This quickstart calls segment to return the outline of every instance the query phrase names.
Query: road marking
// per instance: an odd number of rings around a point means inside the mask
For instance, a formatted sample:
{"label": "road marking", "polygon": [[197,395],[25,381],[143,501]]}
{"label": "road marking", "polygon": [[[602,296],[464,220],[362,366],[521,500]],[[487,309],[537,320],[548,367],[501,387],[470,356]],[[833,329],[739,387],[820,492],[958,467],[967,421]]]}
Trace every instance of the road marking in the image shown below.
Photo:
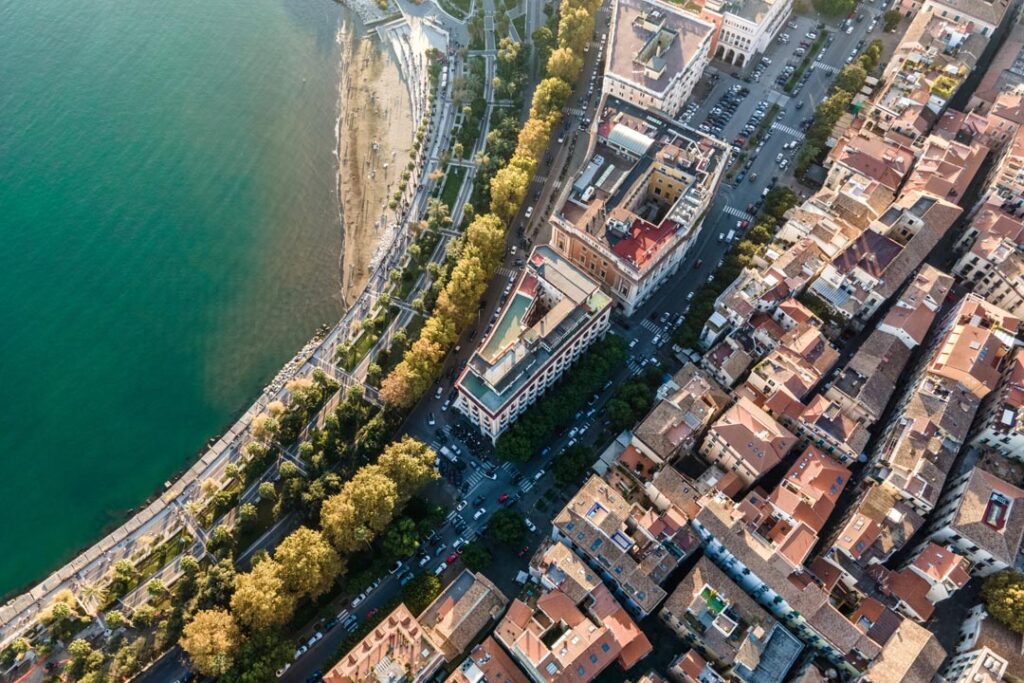
{"label": "road marking", "polygon": [[580,117],[585,113],[585,109],[580,107],[573,107],[571,108],[567,108],[564,110],[567,115],[571,116]]}
{"label": "road marking", "polygon": [[658,324],[651,320],[646,318],[641,322],[641,326],[651,332],[656,334],[660,334],[662,332],[662,328]]}
{"label": "road marking", "polygon": [[812,68],[821,70],[833,75],[839,73],[840,69],[832,65],[816,61],[812,64]]}
{"label": "road marking", "polygon": [[531,480],[524,483],[520,488],[521,493],[526,493],[534,486],[534,482]]}
{"label": "road marking", "polygon": [[777,123],[773,123],[772,130],[778,130],[782,132],[786,133],[792,136],[802,139],[805,135],[802,131],[783,124]]}
{"label": "road marking", "polygon": [[728,215],[738,218],[750,221],[753,221],[755,217],[739,209],[730,206],[726,206],[721,210]]}
{"label": "road marking", "polygon": [[465,480],[469,485],[471,490],[478,485],[485,479],[484,475],[478,471],[474,471]]}

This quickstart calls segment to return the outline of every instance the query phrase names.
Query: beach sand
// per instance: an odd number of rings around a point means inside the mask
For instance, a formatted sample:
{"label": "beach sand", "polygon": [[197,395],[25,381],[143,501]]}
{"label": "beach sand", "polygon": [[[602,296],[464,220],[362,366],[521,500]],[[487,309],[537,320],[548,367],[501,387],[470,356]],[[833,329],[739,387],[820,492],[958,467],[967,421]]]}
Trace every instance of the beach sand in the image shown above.
{"label": "beach sand", "polygon": [[388,200],[399,185],[401,174],[408,164],[415,130],[409,93],[390,50],[372,33],[361,35],[353,22],[346,22],[341,31],[341,56],[343,67],[340,88],[341,115],[339,119],[339,195],[341,199],[344,230],[342,265],[342,295],[348,304],[357,298],[368,278],[368,266],[389,221],[395,220],[395,212],[387,209]]}

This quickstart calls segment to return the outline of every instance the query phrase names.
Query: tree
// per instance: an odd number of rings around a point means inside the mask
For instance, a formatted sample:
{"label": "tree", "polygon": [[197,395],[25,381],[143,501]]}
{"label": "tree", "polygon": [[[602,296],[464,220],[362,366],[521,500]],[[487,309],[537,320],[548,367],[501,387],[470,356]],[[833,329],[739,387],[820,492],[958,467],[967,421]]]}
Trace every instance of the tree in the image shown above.
{"label": "tree", "polygon": [[521,542],[525,534],[526,529],[523,516],[509,508],[502,508],[494,513],[489,523],[489,533],[498,540],[511,545],[515,545]]}
{"label": "tree", "polygon": [[238,507],[238,518],[240,523],[243,527],[250,528],[258,521],[258,509],[251,503],[244,503]]}
{"label": "tree", "polygon": [[111,582],[117,591],[122,594],[127,591],[134,581],[136,577],[136,571],[134,566],[130,560],[124,559],[116,561],[112,569],[112,575]]}
{"label": "tree", "polygon": [[232,529],[223,524],[219,524],[210,532],[207,544],[207,550],[213,553],[219,557],[226,557],[232,555],[235,549],[235,538]]}
{"label": "tree", "polygon": [[834,89],[846,91],[852,93],[858,92],[866,80],[867,74],[865,67],[855,62],[843,67],[833,82]]}
{"label": "tree", "polygon": [[262,482],[258,488],[258,495],[261,500],[266,500],[273,501],[277,499],[277,493],[273,483],[271,482]]}
{"label": "tree", "polygon": [[244,625],[256,630],[264,629],[287,622],[290,618],[295,606],[294,599],[287,591],[280,575],[280,566],[276,561],[268,559],[255,565],[250,572],[237,575],[235,582],[235,590],[230,602],[232,613]]}
{"label": "tree", "polygon": [[102,664],[103,658],[103,653],[96,651],[85,639],[76,639],[69,644],[67,650],[69,658],[66,668],[67,673],[74,679],[79,678],[88,671],[92,671],[98,668]]}
{"label": "tree", "polygon": [[403,517],[389,527],[383,538],[383,548],[389,558],[396,559],[408,557],[415,553],[419,546],[419,533],[415,521],[407,517]]}
{"label": "tree", "polygon": [[429,482],[437,478],[434,462],[437,456],[434,450],[420,441],[406,435],[402,440],[388,445],[376,462],[382,469],[383,473],[395,483],[397,497],[400,505],[404,505],[412,495]]}
{"label": "tree", "polygon": [[208,567],[197,581],[196,592],[196,601],[198,609],[210,609],[228,606],[233,592],[236,579],[236,574],[233,562],[229,559],[223,559],[217,563]]}
{"label": "tree", "polygon": [[511,222],[515,216],[526,194],[532,174],[531,171],[510,164],[497,172],[491,180],[490,188],[491,192],[491,209],[500,219],[507,223]]}
{"label": "tree", "polygon": [[370,465],[362,467],[343,487],[342,493],[348,496],[357,510],[359,523],[376,532],[382,532],[392,520],[398,503],[398,486],[379,465]]}
{"label": "tree", "polygon": [[550,55],[547,64],[547,73],[552,76],[568,83],[574,83],[579,75],[584,61],[574,52],[570,48],[562,47],[554,50]]}
{"label": "tree", "polygon": [[121,627],[130,625],[129,621],[121,611],[116,609],[108,612],[105,616],[104,621],[109,628],[115,630]]}
{"label": "tree", "polygon": [[144,604],[135,609],[132,616],[132,622],[136,627],[145,628],[151,626],[156,616],[156,609],[150,605]]}
{"label": "tree", "polygon": [[577,53],[582,53],[594,30],[594,18],[585,8],[562,8],[557,34],[559,44],[572,50]]}
{"label": "tree", "polygon": [[901,19],[901,15],[899,11],[894,9],[890,9],[885,12],[883,16],[884,28],[883,26],[885,32],[894,32]]}
{"label": "tree", "polygon": [[153,578],[147,585],[147,592],[153,599],[160,600],[164,599],[168,594],[169,592],[165,584],[159,578]]}
{"label": "tree", "polygon": [[227,673],[233,667],[242,639],[240,629],[231,614],[222,610],[206,610],[198,612],[185,627],[180,643],[189,656],[197,671],[207,676],[218,677]]}
{"label": "tree", "polygon": [[343,562],[336,552],[323,537],[320,532],[305,527],[301,527],[284,538],[275,551],[274,557],[279,566],[278,573],[287,591],[315,599],[329,590],[334,581],[343,571]]}
{"label": "tree", "polygon": [[995,619],[1014,632],[1024,634],[1024,574],[1015,570],[1004,570],[986,578],[982,586],[982,595],[988,611]]}
{"label": "tree", "polygon": [[401,590],[402,601],[413,614],[419,614],[440,594],[442,586],[440,580],[434,574],[420,574],[406,584]]}
{"label": "tree", "polygon": [[467,569],[477,572],[481,571],[487,568],[493,560],[491,553],[482,545],[478,543],[470,543],[463,547],[461,554],[461,558]]}
{"label": "tree", "polygon": [[594,460],[593,451],[587,446],[578,443],[565,449],[555,460],[552,470],[557,484],[562,487],[578,480]]}

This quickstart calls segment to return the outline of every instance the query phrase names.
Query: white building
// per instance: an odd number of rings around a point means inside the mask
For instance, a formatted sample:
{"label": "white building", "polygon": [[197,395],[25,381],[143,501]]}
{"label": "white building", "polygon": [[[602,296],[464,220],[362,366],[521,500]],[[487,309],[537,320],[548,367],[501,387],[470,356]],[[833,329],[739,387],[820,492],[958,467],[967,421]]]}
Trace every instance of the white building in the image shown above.
{"label": "white building", "polygon": [[704,8],[706,13],[721,18],[715,51],[715,57],[740,67],[746,66],[756,54],[764,52],[789,17],[792,7],[792,0],[707,0]]}
{"label": "white building", "polygon": [[971,442],[974,446],[994,450],[1006,457],[1024,461],[1024,357],[1019,351],[1010,363],[997,390],[987,398],[981,409],[975,435]]}
{"label": "white building", "polygon": [[1002,681],[1005,675],[1019,676],[1024,669],[1024,636],[1013,632],[990,617],[982,604],[971,609],[962,625],[956,653],[946,665],[942,673],[942,680],[948,683],[968,683]]}
{"label": "white building", "polygon": [[709,63],[711,42],[715,26],[683,11],[681,6],[653,0],[614,0],[603,82],[603,92],[646,109],[654,109],[675,117],[690,95],[694,86]]}
{"label": "white building", "polygon": [[458,394],[455,407],[493,441],[552,385],[556,382],[590,345],[605,334],[608,328],[612,301],[591,278],[547,246],[540,246],[531,252],[525,267],[492,329],[484,338],[456,383]]}

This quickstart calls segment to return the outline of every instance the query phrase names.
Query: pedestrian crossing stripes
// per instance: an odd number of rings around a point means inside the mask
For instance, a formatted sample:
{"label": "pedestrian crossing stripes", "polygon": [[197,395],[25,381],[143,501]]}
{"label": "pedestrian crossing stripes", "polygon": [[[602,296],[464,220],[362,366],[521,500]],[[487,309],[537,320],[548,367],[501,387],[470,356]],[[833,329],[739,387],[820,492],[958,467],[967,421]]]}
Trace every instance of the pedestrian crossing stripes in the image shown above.
{"label": "pedestrian crossing stripes", "polygon": [[806,135],[802,131],[783,124],[777,123],[773,123],[772,129],[780,131],[798,138],[802,138]]}
{"label": "pedestrian crossing stripes", "polygon": [[735,208],[730,206],[723,207],[723,212],[731,216],[745,220],[754,220],[754,216],[752,216],[744,211]]}
{"label": "pedestrian crossing stripes", "polygon": [[573,107],[571,108],[566,108],[565,113],[570,116],[580,117],[584,115],[585,111],[582,107]]}
{"label": "pedestrian crossing stripes", "polygon": [[499,270],[499,274],[506,279],[517,271],[511,267],[501,267]]}
{"label": "pedestrian crossing stripes", "polygon": [[510,462],[506,462],[500,465],[498,469],[509,473],[513,472],[515,468]]}
{"label": "pedestrian crossing stripes", "polygon": [[824,63],[817,61],[815,61],[812,66],[812,68],[821,70],[833,75],[838,73],[840,69],[832,65]]}
{"label": "pedestrian crossing stripes", "polygon": [[485,478],[483,474],[478,471],[473,471],[467,476],[465,481],[468,485],[469,489],[472,490],[478,486]]}
{"label": "pedestrian crossing stripes", "polygon": [[531,479],[523,484],[520,488],[521,493],[525,494],[527,492],[533,487],[534,483]]}
{"label": "pedestrian crossing stripes", "polygon": [[658,324],[651,320],[646,318],[641,322],[641,326],[646,329],[653,333],[660,333],[662,330]]}
{"label": "pedestrian crossing stripes", "polygon": [[628,360],[628,367],[632,375],[637,375],[642,371],[643,367],[639,361],[632,359]]}

